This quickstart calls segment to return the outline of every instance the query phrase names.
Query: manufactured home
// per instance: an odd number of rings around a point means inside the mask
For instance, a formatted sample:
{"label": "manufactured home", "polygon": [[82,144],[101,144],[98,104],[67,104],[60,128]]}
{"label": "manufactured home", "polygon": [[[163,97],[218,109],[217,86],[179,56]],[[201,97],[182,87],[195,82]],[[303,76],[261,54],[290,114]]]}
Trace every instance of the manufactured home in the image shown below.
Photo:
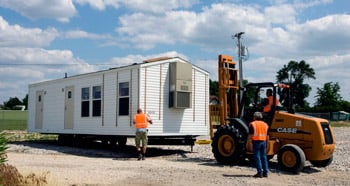
{"label": "manufactured home", "polygon": [[126,66],[90,73],[77,75],[64,78],[31,84],[29,86],[28,117],[28,131],[45,134],[58,134],[61,142],[79,141],[87,139],[100,140],[109,144],[125,145],[127,137],[133,137],[135,133],[133,122],[133,117],[139,107],[149,114],[153,121],[153,125],[149,125],[149,144],[188,144],[193,145],[197,136],[209,134],[209,76],[208,72],[178,57],[161,57],[163,58],[152,59]]}

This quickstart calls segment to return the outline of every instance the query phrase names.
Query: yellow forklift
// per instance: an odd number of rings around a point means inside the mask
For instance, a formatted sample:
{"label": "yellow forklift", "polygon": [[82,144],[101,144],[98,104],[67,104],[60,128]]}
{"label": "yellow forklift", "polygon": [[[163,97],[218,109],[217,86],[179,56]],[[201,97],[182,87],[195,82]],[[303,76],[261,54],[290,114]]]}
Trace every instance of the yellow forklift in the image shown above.
{"label": "yellow forklift", "polygon": [[[239,82],[238,77],[238,70],[236,67],[236,63],[231,56],[223,55],[219,55],[218,63],[219,77],[220,124],[213,136],[211,145],[213,154],[215,158],[219,163],[227,165],[234,165],[242,162],[246,159],[252,159],[253,150],[251,141],[248,137],[249,130],[248,126],[253,119],[253,113],[257,111],[262,112],[262,108],[264,101],[262,94],[267,89],[272,89],[273,95],[273,104],[270,111],[264,114],[264,120],[269,124],[269,139],[267,143],[267,153],[268,159],[272,159],[276,154],[280,168],[285,171],[299,173],[304,167],[305,161],[309,161],[313,166],[320,167],[325,167],[332,163],[335,146],[335,140],[333,132],[328,120],[294,113],[291,102],[292,98],[291,91],[292,87],[288,85],[269,82],[255,83],[250,83],[242,87]],[[277,105],[275,101],[279,98],[287,108]]]}

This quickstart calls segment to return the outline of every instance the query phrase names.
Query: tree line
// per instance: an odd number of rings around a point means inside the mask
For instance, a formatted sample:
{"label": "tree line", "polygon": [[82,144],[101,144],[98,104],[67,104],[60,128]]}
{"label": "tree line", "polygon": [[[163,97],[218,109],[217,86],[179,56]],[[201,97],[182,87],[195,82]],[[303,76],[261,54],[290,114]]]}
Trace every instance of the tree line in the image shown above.
{"label": "tree line", "polygon": [[10,97],[8,101],[3,102],[3,105],[1,105],[1,109],[8,110],[13,110],[20,109],[16,106],[23,105],[24,105],[26,110],[28,107],[28,94],[26,94],[26,96],[21,100],[17,97]]}

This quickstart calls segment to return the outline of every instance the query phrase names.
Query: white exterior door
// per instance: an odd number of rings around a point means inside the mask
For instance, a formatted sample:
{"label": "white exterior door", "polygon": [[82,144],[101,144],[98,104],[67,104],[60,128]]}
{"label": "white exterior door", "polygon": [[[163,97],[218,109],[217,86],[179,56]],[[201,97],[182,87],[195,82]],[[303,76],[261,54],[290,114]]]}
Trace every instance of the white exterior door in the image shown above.
{"label": "white exterior door", "polygon": [[35,129],[42,129],[43,125],[43,109],[44,95],[44,91],[37,91],[36,94],[36,104],[35,121]]}
{"label": "white exterior door", "polygon": [[64,129],[73,129],[74,127],[74,91],[74,86],[67,86],[65,89],[65,100],[64,123]]}

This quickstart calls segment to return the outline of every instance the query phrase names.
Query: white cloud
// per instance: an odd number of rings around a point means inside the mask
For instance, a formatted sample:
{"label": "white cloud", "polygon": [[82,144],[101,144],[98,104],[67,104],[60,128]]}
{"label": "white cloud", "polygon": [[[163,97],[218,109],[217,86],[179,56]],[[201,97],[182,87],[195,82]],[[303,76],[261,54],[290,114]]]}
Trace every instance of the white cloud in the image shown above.
{"label": "white cloud", "polygon": [[287,23],[292,24],[296,22],[296,17],[297,13],[294,8],[293,6],[286,4],[281,4],[283,5],[270,6],[265,8],[264,13],[267,19],[267,20],[271,21],[272,24],[285,24]]}
{"label": "white cloud", "polygon": [[147,56],[141,55],[129,55],[122,57],[115,57],[110,60],[109,60],[108,64],[115,64],[111,67],[118,67],[130,65],[136,63],[140,63],[144,61],[144,60],[161,57],[180,57],[183,59],[187,60],[187,57],[184,55],[175,51],[168,51],[170,52],[158,53],[160,54],[146,55]]}
{"label": "white cloud", "polygon": [[324,55],[328,55],[334,53],[348,53],[350,50],[350,43],[348,42],[350,39],[350,32],[348,32],[348,28],[350,28],[350,15],[330,15],[319,19],[308,21],[306,23],[295,25],[289,26],[288,29],[290,35],[293,35],[293,39],[297,40],[296,50],[303,51],[304,55],[313,55],[321,53]]}
{"label": "white cloud", "polygon": [[[10,67],[4,67],[0,69],[0,73],[2,78],[2,80],[6,80],[7,84],[9,82],[17,81],[19,79],[14,79],[14,74],[16,78],[30,79],[39,79],[44,77],[46,75],[42,72],[38,71],[34,69],[18,67],[18,66]],[[12,82],[11,84],[13,84]],[[4,88],[3,86],[2,88]]]}
{"label": "white cloud", "polygon": [[24,98],[27,93],[27,89],[29,82],[34,82],[45,78],[45,72],[42,71],[37,68],[26,67],[22,66],[9,66],[5,67],[1,66],[0,71],[0,77],[2,80],[0,83],[0,100],[6,101],[11,97],[17,97],[20,99]]}
{"label": "white cloud", "polygon": [[47,46],[57,37],[59,33],[53,28],[51,28],[44,30],[37,28],[26,28],[22,27],[19,25],[11,25],[5,20],[0,15],[0,48],[1,46],[5,46],[9,47],[11,46],[28,47],[26,46],[34,47],[38,47]]}
{"label": "white cloud", "polygon": [[44,30],[39,28],[26,28],[19,25],[10,25],[4,18],[0,16],[0,47],[46,47],[50,45],[56,38],[61,37],[65,39],[83,39],[100,40],[104,40],[108,41],[112,39],[111,35],[107,34],[99,34],[91,33],[81,30],[71,30],[64,32],[60,32],[53,28],[49,28]]}
{"label": "white cloud", "polygon": [[76,14],[76,10],[72,2],[72,0],[60,0],[56,1],[56,0],[52,1],[44,0],[24,0],[26,1],[18,0],[0,0],[0,6],[11,9],[17,12],[22,15],[31,19],[52,18],[62,22],[68,22],[70,18],[74,16]]}
{"label": "white cloud", "polygon": [[14,48],[2,47],[0,50],[0,79],[2,79],[0,86],[0,100],[7,100],[9,96],[23,98],[25,95],[28,84],[36,82],[64,77],[65,73],[69,75],[73,75],[95,71],[97,70],[97,68],[88,64],[82,60],[74,57],[72,52],[67,50],[48,50],[37,48]]}
{"label": "white cloud", "polygon": [[197,3],[199,1],[197,0],[165,0],[167,1],[161,0],[147,0],[149,1],[141,0],[129,0],[125,1],[119,0],[74,0],[74,2],[81,5],[85,5],[87,4],[93,8],[101,11],[106,9],[106,7],[110,6],[116,9],[120,8],[122,6],[126,7],[128,9],[139,12],[158,13],[162,14],[168,11],[184,8],[188,8]]}
{"label": "white cloud", "polygon": [[253,8],[246,6],[238,6],[230,4],[215,4],[210,7],[203,9],[203,12],[198,13],[190,11],[173,11],[165,13],[164,16],[158,16],[150,14],[141,13],[137,13],[129,15],[124,15],[119,18],[121,26],[115,29],[117,32],[134,46],[139,48],[148,49],[152,48],[158,44],[174,44],[177,42],[190,43],[194,43],[207,48],[229,46],[227,39],[231,37],[231,35],[237,32],[253,29],[258,32],[266,32],[265,28],[268,22],[263,19],[263,14],[262,14]]}
{"label": "white cloud", "polygon": [[127,1],[123,1],[122,3],[127,7],[131,9],[143,12],[162,13],[176,9],[187,8],[191,7],[192,5],[198,3],[198,0],[166,0],[168,1],[160,0],[150,0],[146,1],[142,0],[129,0]]}
{"label": "white cloud", "polygon": [[117,9],[119,6],[120,0],[74,0],[74,2],[79,4],[83,5],[87,4],[94,8],[98,10],[105,10],[107,6],[111,6]]}
{"label": "white cloud", "polygon": [[294,1],[293,6],[294,6],[298,9],[304,9],[314,7],[320,5],[325,5],[333,2],[335,0],[309,0],[307,1]]}
{"label": "white cloud", "polygon": [[[81,59],[75,57],[71,50],[48,50],[40,47],[49,46],[54,39],[60,35],[55,29],[48,29],[44,30],[37,28],[25,28],[18,25],[11,25],[0,16],[0,79],[2,80],[0,84],[0,100],[4,100],[8,99],[7,96],[14,97],[24,97],[24,95],[18,95],[24,93],[28,84],[49,79],[64,77],[64,74],[72,75],[84,73],[98,70],[95,66],[91,66]],[[91,39],[94,38],[99,39],[98,35],[91,34],[82,32],[83,36]]]}
{"label": "white cloud", "polygon": [[137,13],[129,16],[128,15],[120,17],[120,21],[123,26],[116,29],[119,34],[124,37],[124,42],[129,43],[133,46],[137,48],[149,49],[154,47],[158,43],[164,44],[165,43],[171,44],[176,40],[173,36],[173,32],[175,32],[179,29],[171,29],[172,25],[177,26],[171,23],[166,20],[159,17],[158,16],[146,15],[142,13]]}
{"label": "white cloud", "polygon": [[63,34],[65,38],[70,39],[94,39],[92,40],[99,39],[111,39],[111,36],[106,34],[104,35],[97,34],[91,33],[85,32],[87,31],[77,30],[70,30],[72,31],[68,31]]}

